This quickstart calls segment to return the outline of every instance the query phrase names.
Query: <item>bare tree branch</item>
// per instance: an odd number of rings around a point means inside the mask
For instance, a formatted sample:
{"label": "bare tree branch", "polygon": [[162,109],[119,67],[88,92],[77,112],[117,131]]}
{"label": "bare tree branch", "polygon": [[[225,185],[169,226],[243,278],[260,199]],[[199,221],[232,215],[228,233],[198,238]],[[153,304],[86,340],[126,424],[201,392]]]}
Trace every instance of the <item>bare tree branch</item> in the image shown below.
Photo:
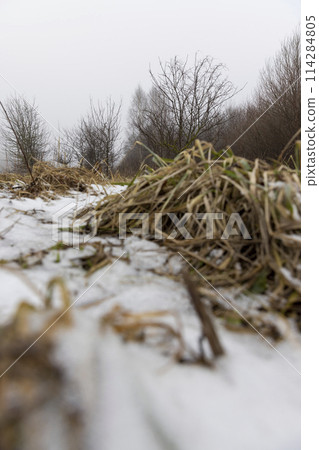
{"label": "bare tree branch", "polygon": [[169,62],[165,63],[160,62],[161,72],[157,76],[150,70],[153,87],[147,95],[140,87],[136,90],[130,113],[129,125],[135,138],[143,142],[162,157],[169,157],[191,146],[197,138],[205,139],[208,135],[212,141],[219,133],[219,128],[227,118],[224,112],[224,104],[236,94],[236,90],[223,74],[224,68],[223,64],[215,64],[213,59],[209,57],[202,59],[195,58],[194,65],[189,67],[188,61],[181,61],[176,57]]}
{"label": "bare tree branch", "polygon": [[120,122],[121,104],[118,108],[110,98],[104,103],[100,103],[94,104],[92,100],[90,102],[90,109],[86,116],[82,117],[77,126],[70,130],[65,130],[64,135],[62,153],[66,155],[65,158],[70,160],[72,156],[76,159],[84,158],[84,162],[91,167],[98,163],[104,166],[104,170],[108,176],[114,166],[116,155],[116,145],[118,141],[120,133]]}
{"label": "bare tree branch", "polygon": [[4,113],[4,117],[1,125],[1,132],[4,148],[15,170],[20,171],[28,170],[31,174],[34,163],[38,160],[43,160],[44,157],[48,150],[49,139],[50,135],[45,123],[37,111],[35,104],[30,105],[23,97],[16,96],[8,99],[5,106],[1,103],[2,108]]}

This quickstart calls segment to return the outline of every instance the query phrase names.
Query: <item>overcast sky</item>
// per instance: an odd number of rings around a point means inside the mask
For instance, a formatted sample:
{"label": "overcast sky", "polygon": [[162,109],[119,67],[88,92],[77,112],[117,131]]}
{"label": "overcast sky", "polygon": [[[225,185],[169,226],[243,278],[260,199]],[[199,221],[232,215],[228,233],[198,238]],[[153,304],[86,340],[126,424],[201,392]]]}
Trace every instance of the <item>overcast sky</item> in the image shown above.
{"label": "overcast sky", "polygon": [[239,87],[248,84],[241,96],[247,96],[254,89],[259,72],[265,61],[279,49],[280,43],[298,24],[300,19],[299,0],[163,0],[159,1],[141,0],[27,0],[0,0],[0,100],[5,99],[13,90],[10,84],[29,99],[35,98],[44,117],[55,126],[67,127],[72,125],[87,110],[90,96],[97,100],[111,96],[117,101],[123,100],[124,115],[127,111],[133,93],[138,84],[147,89],[150,85],[148,70],[150,65],[155,73],[158,69],[158,58],[164,61],[177,55],[183,59],[188,55],[192,58],[197,51],[202,56],[209,55],[226,64],[230,80]]}

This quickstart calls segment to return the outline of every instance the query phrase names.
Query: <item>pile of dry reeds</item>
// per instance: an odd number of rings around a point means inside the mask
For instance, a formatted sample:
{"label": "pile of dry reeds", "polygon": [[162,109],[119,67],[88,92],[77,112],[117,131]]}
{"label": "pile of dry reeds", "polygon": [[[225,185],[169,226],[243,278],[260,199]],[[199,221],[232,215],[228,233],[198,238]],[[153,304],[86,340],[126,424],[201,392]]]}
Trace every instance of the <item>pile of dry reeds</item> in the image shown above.
{"label": "pile of dry reeds", "polygon": [[[117,195],[109,196],[99,203],[94,212],[95,221],[89,225],[95,227],[98,234],[119,233],[119,213],[149,213],[149,236],[154,239],[156,228],[155,213],[163,213],[162,222],[163,244],[178,252],[205,278],[214,286],[241,286],[243,290],[269,295],[274,309],[299,319],[300,309],[300,173],[283,165],[273,167],[261,160],[250,161],[244,158],[234,156],[230,149],[224,154],[216,152],[211,144],[197,141],[194,147],[181,153],[171,162],[157,158],[161,167],[151,173],[141,176],[126,190],[124,198]],[[238,212],[252,239],[244,239],[239,230],[237,236],[232,235],[227,239],[221,239],[232,213]],[[208,239],[205,220],[199,220],[197,213],[222,213],[223,217],[214,221],[214,239]],[[174,213],[180,220],[185,213],[191,213],[184,226],[193,238],[187,240],[177,232],[175,225],[167,213]],[[141,222],[134,217],[126,222],[127,229],[141,227]]]}
{"label": "pile of dry reeds", "polygon": [[102,174],[93,168],[92,170],[84,168],[61,166],[57,167],[47,162],[38,162],[33,166],[31,178],[30,173],[26,175],[8,174],[0,174],[0,188],[5,188],[20,196],[39,196],[50,197],[56,194],[61,195],[66,193],[70,190],[82,191],[86,191],[91,184],[107,184],[108,182]]}

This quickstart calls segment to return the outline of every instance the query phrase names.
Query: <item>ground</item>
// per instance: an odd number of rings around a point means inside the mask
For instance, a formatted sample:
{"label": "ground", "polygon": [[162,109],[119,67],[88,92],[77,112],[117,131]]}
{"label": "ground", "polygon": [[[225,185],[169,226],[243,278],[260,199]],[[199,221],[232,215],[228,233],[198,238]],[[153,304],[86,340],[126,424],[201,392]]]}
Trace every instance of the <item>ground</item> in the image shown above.
{"label": "ground", "polygon": [[[300,448],[300,337],[290,322],[282,321],[283,338],[278,342],[267,340],[254,331],[242,333],[229,331],[218,319],[214,321],[226,354],[209,366],[192,363],[194,354],[198,354],[201,326],[190,302],[185,286],[175,276],[182,264],[181,260],[156,243],[131,236],[122,242],[115,237],[91,237],[87,242],[75,241],[69,230],[61,231],[61,214],[68,220],[74,212],[97,201],[106,193],[96,188],[91,194],[74,192],[52,200],[18,198],[5,191],[0,191],[0,296],[1,326],[10,325],[20,304],[24,302],[35,307],[32,328],[40,335],[53,321],[47,310],[60,312],[64,295],[72,322],[66,323],[62,316],[33,347],[40,346],[47,334],[53,336],[54,348],[49,356],[64,374],[62,402],[81,412],[83,426],[76,433],[83,448],[119,450],[129,449],[197,449],[292,450]],[[59,420],[53,401],[52,406],[42,406],[41,413],[34,411],[26,420],[26,448],[68,449],[70,433]],[[145,336],[141,332],[141,342],[130,341],[128,335],[119,331],[121,320],[127,320],[125,313],[137,315],[162,324],[164,329]],[[27,352],[1,377],[8,380],[28,356]],[[99,251],[105,256],[98,270],[90,271],[91,261],[98,262]],[[119,314],[119,328],[115,330],[110,315]],[[122,186],[107,187],[107,194],[122,191]],[[176,362],[177,353],[184,361],[184,365]],[[48,300],[50,282],[54,289]],[[251,299],[246,299],[245,307],[251,306]],[[38,423],[36,433],[32,432],[34,423]],[[204,353],[210,357],[209,352],[204,343]],[[62,246],[61,239],[71,245]]]}

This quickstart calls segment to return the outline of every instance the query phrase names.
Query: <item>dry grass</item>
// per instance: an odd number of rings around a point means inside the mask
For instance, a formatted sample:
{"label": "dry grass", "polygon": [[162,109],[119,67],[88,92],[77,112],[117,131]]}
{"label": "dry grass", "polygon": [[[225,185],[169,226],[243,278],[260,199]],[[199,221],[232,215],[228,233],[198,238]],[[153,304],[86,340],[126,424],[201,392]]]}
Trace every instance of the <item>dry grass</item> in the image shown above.
{"label": "dry grass", "polygon": [[34,166],[32,171],[34,182],[29,175],[21,175],[9,173],[0,174],[0,188],[8,190],[18,196],[35,197],[40,196],[46,198],[51,198],[57,195],[62,195],[66,194],[71,190],[83,192],[87,191],[92,184],[107,185],[118,182],[124,182],[124,180],[114,176],[109,180],[100,172],[94,168],[90,169],[62,166],[64,167],[58,167],[46,162],[37,162]]}
{"label": "dry grass", "polygon": [[[261,160],[250,161],[244,158],[234,156],[230,150],[224,155],[215,151],[211,144],[197,141],[194,147],[179,154],[172,163],[160,159],[158,169],[140,177],[128,188],[123,199],[118,195],[108,196],[96,206],[94,226],[98,234],[119,233],[119,213],[150,213],[150,237],[155,235],[155,213],[174,213],[180,218],[186,213],[192,213],[185,226],[194,239],[185,240],[179,234],[172,239],[170,234],[177,228],[166,214],[163,218],[162,228],[164,237],[163,242],[169,248],[179,252],[214,286],[240,286],[242,290],[269,295],[274,309],[300,320],[300,173],[283,165],[273,167]],[[232,236],[227,240],[221,238],[231,213],[239,213],[251,236],[252,240],[246,240],[239,236]],[[214,239],[207,239],[205,221],[197,219],[195,213],[223,213],[223,219],[215,221],[215,230]],[[140,227],[141,223],[134,219],[127,221],[127,229]]]}

